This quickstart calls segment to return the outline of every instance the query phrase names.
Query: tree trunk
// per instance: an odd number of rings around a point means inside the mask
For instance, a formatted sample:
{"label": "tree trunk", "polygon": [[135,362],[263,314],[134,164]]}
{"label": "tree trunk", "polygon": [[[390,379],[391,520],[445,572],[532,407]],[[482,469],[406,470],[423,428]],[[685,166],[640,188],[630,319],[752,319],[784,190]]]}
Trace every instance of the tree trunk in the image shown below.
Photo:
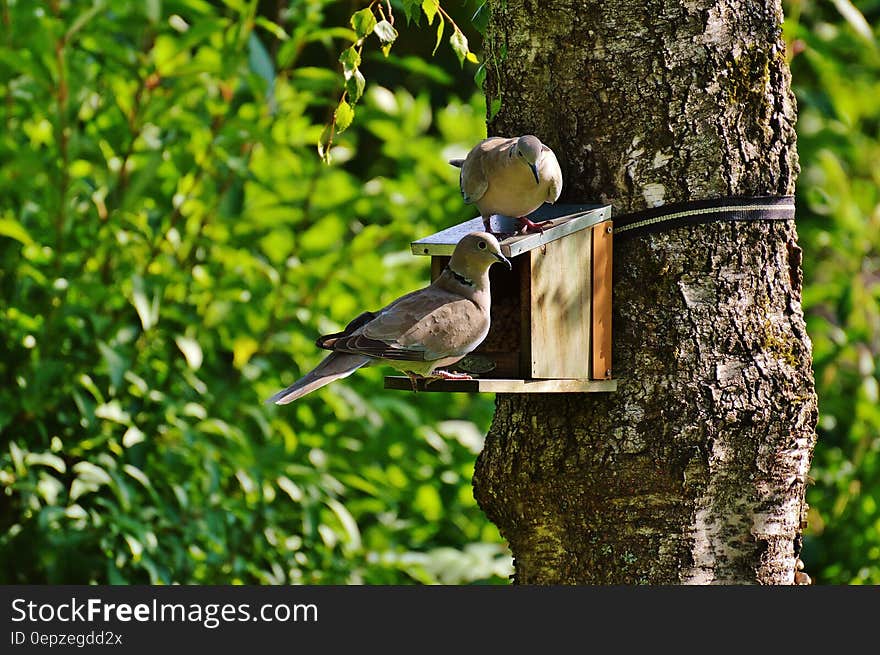
{"label": "tree trunk", "polygon": [[[498,395],[496,413],[474,475],[475,498],[511,545],[519,584],[792,583],[806,509],[805,486],[815,438],[817,412],[809,340],[800,303],[802,276],[794,223],[781,221],[704,224],[633,238],[614,247],[614,374],[620,386],[614,394]],[[674,202],[737,195],[791,195],[798,170],[794,125],[796,112],[781,34],[781,0],[495,0],[486,37],[487,99],[501,98],[501,110],[488,126],[491,135],[535,134],[556,151],[565,175],[562,201],[601,200],[612,204],[616,214]]]}

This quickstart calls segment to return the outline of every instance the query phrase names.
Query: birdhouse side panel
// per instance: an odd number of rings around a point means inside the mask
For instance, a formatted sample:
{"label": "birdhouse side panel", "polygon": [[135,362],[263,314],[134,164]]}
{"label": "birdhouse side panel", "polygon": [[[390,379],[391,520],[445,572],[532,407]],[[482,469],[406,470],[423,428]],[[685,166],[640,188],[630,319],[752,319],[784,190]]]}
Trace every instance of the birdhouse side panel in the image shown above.
{"label": "birdhouse side panel", "polygon": [[530,331],[531,377],[537,379],[590,379],[592,243],[592,230],[586,229],[548,243],[529,252],[531,266],[530,295]]}
{"label": "birdhouse side panel", "polygon": [[592,349],[591,356],[592,378],[597,380],[610,379],[612,375],[612,265],[613,245],[613,225],[610,220],[596,225],[592,229]]}

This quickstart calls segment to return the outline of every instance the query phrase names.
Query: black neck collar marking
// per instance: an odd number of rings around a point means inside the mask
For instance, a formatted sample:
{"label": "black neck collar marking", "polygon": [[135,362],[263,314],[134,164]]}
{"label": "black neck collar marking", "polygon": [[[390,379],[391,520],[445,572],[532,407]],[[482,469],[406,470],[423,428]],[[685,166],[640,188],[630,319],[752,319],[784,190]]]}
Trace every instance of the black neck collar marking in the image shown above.
{"label": "black neck collar marking", "polygon": [[455,279],[460,283],[464,285],[473,287],[474,285],[473,281],[460,274],[455,271],[449,266],[447,264],[446,270],[450,272]]}

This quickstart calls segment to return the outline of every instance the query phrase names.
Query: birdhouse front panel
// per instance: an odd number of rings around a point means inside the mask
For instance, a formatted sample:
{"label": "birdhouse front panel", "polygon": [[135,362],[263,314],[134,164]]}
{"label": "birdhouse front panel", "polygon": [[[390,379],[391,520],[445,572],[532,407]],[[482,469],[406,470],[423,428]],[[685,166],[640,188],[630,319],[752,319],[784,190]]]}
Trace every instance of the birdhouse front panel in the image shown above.
{"label": "birdhouse front panel", "polygon": [[530,274],[526,280],[528,284],[529,342],[528,374],[530,378],[546,379],[563,378],[579,379],[591,377],[590,358],[590,327],[592,232],[588,228],[548,243],[528,252],[522,259],[528,258]]}
{"label": "birdhouse front panel", "polygon": [[[611,278],[612,237],[610,206],[582,205],[547,205],[529,216],[534,222],[545,221],[543,233],[513,234],[520,224],[506,217],[492,216],[492,228],[499,236],[502,253],[512,262],[512,272],[498,266],[490,269],[491,297],[491,327],[486,339],[472,352],[448,369],[471,374],[476,380],[441,380],[425,385],[424,390],[432,391],[561,392],[612,391],[617,383],[611,379]],[[445,268],[456,243],[467,233],[483,230],[482,219],[476,218],[412,243],[413,254],[431,256],[431,280],[436,279]],[[412,388],[407,378],[386,378],[388,388]]]}

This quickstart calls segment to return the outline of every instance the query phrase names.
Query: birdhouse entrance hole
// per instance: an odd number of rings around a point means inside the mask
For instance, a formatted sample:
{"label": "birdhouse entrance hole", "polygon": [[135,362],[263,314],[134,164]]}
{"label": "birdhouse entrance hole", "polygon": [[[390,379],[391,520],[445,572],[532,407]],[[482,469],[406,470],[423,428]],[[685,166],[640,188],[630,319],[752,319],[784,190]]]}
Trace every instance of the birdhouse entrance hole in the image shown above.
{"label": "birdhouse entrance hole", "polygon": [[[497,265],[490,269],[492,302],[490,332],[480,346],[448,370],[471,373],[473,380],[439,380],[419,384],[419,389],[427,391],[479,391],[509,393],[598,392],[615,391],[617,382],[611,376],[611,292],[612,234],[611,207],[607,205],[546,205],[528,217],[535,222],[552,220],[543,226],[545,231],[499,238],[502,251],[513,263],[512,273]],[[482,220],[478,217],[412,243],[412,253],[431,257],[431,280],[442,272],[459,238],[471,232],[484,230]],[[492,216],[492,229],[496,232],[513,232],[520,223],[507,217]],[[411,382],[404,375],[385,378],[385,388],[412,390]]]}

